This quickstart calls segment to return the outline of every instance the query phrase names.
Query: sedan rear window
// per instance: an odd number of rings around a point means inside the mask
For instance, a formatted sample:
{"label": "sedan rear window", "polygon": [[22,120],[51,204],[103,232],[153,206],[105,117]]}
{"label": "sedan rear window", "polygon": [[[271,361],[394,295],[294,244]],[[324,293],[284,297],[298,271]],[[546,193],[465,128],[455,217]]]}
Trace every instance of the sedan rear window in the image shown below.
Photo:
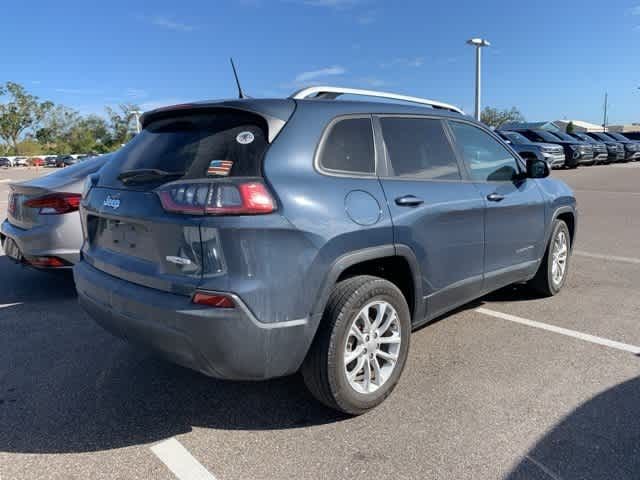
{"label": "sedan rear window", "polygon": [[171,179],[182,178],[189,179],[231,177],[252,177],[261,176],[262,159],[268,146],[265,122],[259,117],[246,113],[226,111],[177,116],[154,121],[117,153],[112,163],[104,169],[101,178],[101,183],[110,184],[128,172],[145,171],[168,172],[174,174]]}

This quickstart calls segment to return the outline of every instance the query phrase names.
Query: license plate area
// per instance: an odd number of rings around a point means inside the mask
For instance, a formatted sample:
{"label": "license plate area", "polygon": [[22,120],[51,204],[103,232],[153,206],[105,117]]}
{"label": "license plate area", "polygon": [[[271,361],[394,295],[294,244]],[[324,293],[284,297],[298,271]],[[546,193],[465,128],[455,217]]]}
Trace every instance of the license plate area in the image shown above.
{"label": "license plate area", "polygon": [[152,243],[151,233],[148,227],[142,224],[131,222],[124,220],[102,217],[95,217],[92,221],[96,223],[92,229],[93,237],[90,241],[93,245],[131,256],[152,260],[153,258],[151,254],[154,250]]}

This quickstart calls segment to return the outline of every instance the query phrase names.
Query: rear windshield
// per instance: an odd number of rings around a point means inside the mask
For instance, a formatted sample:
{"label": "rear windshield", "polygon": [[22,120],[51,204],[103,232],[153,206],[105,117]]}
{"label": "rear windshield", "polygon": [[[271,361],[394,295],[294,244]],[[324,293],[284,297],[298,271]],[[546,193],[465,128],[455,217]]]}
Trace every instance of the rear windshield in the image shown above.
{"label": "rear windshield", "polygon": [[102,171],[100,183],[112,185],[121,182],[116,178],[124,172],[151,169],[180,174],[176,178],[194,179],[232,177],[261,176],[262,158],[268,146],[265,121],[257,116],[235,111],[219,111],[210,113],[188,114],[161,119],[151,123],[139,134],[118,152],[112,162]]}

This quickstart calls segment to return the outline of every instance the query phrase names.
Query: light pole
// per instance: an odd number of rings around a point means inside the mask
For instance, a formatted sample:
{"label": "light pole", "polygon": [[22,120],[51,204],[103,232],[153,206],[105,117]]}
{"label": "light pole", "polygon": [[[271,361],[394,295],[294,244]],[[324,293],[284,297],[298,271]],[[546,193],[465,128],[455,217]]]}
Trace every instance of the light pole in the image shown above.
{"label": "light pole", "polygon": [[480,122],[481,114],[481,50],[483,47],[487,47],[491,45],[486,39],[478,38],[472,38],[465,43],[476,47],[476,72],[475,95],[475,119]]}
{"label": "light pole", "polygon": [[135,118],[135,123],[136,133],[139,134],[141,130],[140,122],[139,119],[142,112],[138,110],[133,110],[130,112]]}

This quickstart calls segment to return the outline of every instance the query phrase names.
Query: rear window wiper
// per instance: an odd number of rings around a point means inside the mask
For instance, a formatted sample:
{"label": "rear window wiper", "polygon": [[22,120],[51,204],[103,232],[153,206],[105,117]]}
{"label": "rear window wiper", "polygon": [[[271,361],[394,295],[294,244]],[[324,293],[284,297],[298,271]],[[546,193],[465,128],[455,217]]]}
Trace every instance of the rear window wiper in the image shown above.
{"label": "rear window wiper", "polygon": [[117,178],[125,184],[132,183],[142,183],[168,179],[169,178],[181,178],[186,172],[178,171],[171,172],[157,169],[134,169],[125,171],[119,174]]}

